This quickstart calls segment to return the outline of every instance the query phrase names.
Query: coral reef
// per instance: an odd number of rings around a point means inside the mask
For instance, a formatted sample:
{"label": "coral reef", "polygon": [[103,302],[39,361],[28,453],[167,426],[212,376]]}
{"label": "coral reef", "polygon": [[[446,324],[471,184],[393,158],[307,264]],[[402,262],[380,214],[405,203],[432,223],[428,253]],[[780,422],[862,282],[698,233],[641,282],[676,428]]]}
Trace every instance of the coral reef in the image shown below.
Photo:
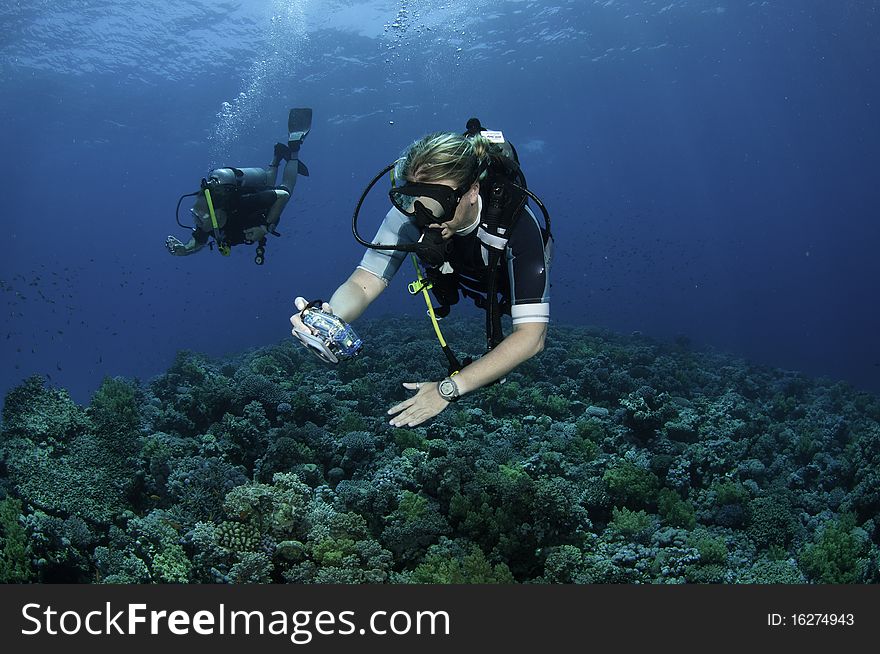
{"label": "coral reef", "polygon": [[[417,429],[394,429],[388,425],[385,409],[408,395],[399,382],[442,378],[446,369],[429,329],[397,321],[372,321],[358,326],[367,345],[358,359],[328,367],[290,340],[217,361],[193,352],[181,351],[167,372],[146,383],[108,377],[83,408],[39,377],[28,377],[5,397],[0,438],[0,581],[102,583],[875,583],[880,580],[880,399],[845,385],[751,364],[722,354],[582,328],[552,325],[544,352],[508,375],[507,380],[469,395]],[[480,320],[446,319],[443,333],[458,347],[477,353],[483,343]]]}

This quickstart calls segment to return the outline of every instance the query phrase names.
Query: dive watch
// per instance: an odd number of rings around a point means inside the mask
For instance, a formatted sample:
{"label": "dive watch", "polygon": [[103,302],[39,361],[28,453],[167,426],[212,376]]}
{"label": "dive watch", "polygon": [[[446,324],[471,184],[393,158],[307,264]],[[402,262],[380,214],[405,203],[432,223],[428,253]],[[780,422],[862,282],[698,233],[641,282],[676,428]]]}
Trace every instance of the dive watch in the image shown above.
{"label": "dive watch", "polygon": [[449,402],[454,402],[458,400],[460,396],[460,392],[455,380],[451,377],[447,377],[438,383],[438,391],[441,397]]}

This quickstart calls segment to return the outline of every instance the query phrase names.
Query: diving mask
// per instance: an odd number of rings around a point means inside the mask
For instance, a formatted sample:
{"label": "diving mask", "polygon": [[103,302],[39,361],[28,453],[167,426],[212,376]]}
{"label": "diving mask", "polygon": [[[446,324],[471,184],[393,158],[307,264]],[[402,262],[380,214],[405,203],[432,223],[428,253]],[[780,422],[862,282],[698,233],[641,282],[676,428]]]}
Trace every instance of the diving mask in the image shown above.
{"label": "diving mask", "polygon": [[452,245],[452,239],[444,240],[439,229],[427,229],[431,225],[437,225],[451,220],[461,199],[472,186],[475,179],[456,189],[443,184],[419,183],[409,182],[401,186],[393,186],[389,192],[389,197],[394,207],[413,220],[422,232],[420,240],[415,243],[372,243],[362,238],[358,231],[358,216],[365,199],[370,191],[383,176],[394,169],[398,162],[394,162],[383,169],[373,178],[363,191],[352,216],[352,231],[358,243],[370,249],[409,252],[415,253],[425,265],[439,265],[448,258]]}
{"label": "diving mask", "polygon": [[397,209],[406,215],[415,219],[420,227],[424,228],[431,224],[437,224],[450,220],[454,214],[461,199],[471,185],[454,189],[444,184],[422,183],[408,183],[404,185],[392,187],[389,192],[389,196],[392,203]]}

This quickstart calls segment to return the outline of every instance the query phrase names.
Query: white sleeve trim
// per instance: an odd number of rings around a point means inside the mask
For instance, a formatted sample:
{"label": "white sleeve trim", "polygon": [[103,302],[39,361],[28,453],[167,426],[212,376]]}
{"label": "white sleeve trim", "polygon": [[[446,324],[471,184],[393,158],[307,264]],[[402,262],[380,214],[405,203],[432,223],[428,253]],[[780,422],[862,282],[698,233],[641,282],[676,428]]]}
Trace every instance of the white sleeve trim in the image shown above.
{"label": "white sleeve trim", "polygon": [[512,322],[514,325],[524,323],[534,322],[545,323],[549,322],[550,308],[549,303],[531,303],[527,304],[522,304],[511,306],[511,312]]}
{"label": "white sleeve trim", "polygon": [[386,287],[391,283],[381,275],[372,270],[371,270],[363,265],[357,265],[355,268],[363,270],[371,274],[379,279],[383,282]]}

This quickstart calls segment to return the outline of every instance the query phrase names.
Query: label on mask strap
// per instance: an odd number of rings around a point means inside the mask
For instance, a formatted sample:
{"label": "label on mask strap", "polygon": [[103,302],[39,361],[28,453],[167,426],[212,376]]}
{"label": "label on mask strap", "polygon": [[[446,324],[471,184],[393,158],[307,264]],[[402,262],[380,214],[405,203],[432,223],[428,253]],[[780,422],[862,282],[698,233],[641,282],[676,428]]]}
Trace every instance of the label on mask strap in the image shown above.
{"label": "label on mask strap", "polygon": [[486,139],[492,143],[501,144],[505,142],[505,140],[502,131],[490,130],[483,130],[481,133]]}

